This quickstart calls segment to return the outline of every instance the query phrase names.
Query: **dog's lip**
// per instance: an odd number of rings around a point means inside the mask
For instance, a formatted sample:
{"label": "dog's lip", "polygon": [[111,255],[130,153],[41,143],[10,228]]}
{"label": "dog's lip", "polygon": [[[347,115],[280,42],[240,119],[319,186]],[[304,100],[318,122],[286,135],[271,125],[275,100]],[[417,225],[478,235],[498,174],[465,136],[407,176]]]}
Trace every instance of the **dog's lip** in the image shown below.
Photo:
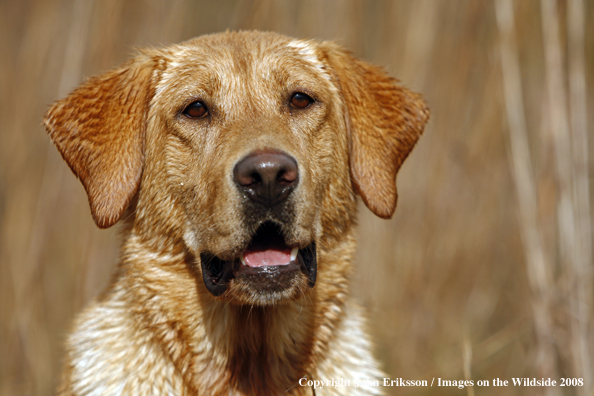
{"label": "dog's lip", "polygon": [[[308,286],[313,288],[315,284],[317,275],[317,261],[316,246],[315,242],[311,242],[309,245],[301,249],[295,247],[291,251],[291,260],[288,264],[259,266],[253,267],[244,265],[239,258],[228,260],[223,260],[214,255],[206,253],[201,253],[201,262],[203,279],[208,291],[215,296],[220,296],[226,291],[229,283],[233,278],[250,277],[255,276],[272,278],[281,274],[301,271],[307,278]],[[293,259],[293,251],[297,250]]]}
{"label": "dog's lip", "polygon": [[[241,265],[235,265],[233,272],[236,277],[244,273],[255,274],[259,273],[264,274],[271,274],[277,272],[287,272],[294,269],[300,269],[302,258],[301,252],[305,250],[297,247],[291,249],[290,258],[290,262],[275,265],[273,264],[265,264],[257,266],[247,264],[244,259],[242,253],[240,260]],[[311,248],[309,245],[307,248]]]}
{"label": "dog's lip", "polygon": [[[277,287],[288,279],[286,274],[301,272],[306,276],[309,286],[314,287],[317,271],[316,249],[313,241],[303,248],[287,244],[280,225],[272,222],[265,222],[260,225],[247,245],[240,254],[226,260],[214,254],[202,253],[201,258],[202,271],[204,283],[211,294],[218,296],[225,292],[230,281],[235,278],[253,283],[254,287],[266,289],[269,285],[273,284]],[[270,280],[267,286],[266,278]]]}
{"label": "dog's lip", "polygon": [[[313,287],[315,284],[317,272],[317,264],[316,245],[314,241],[303,249],[293,248],[291,252],[291,260],[288,264],[256,266],[256,267],[244,265],[240,260],[239,265],[233,265],[233,275],[237,278],[243,275],[256,275],[271,276],[271,275],[301,270],[307,277],[309,286]],[[293,252],[295,253],[293,258]]]}

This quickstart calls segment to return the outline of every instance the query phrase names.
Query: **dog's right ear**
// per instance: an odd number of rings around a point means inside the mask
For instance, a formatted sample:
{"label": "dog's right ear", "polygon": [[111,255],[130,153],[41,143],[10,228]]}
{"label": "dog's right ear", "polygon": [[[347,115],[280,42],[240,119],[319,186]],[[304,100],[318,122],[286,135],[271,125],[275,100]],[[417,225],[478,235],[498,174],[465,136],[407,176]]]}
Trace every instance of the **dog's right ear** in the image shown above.
{"label": "dog's right ear", "polygon": [[81,181],[87,193],[93,218],[98,227],[107,228],[116,223],[129,205],[139,186],[144,160],[144,140],[149,104],[155,89],[155,72],[157,60],[147,55],[141,55],[117,69],[90,79],[65,98],[55,103],[45,114],[44,124],[52,140],[71,169]]}

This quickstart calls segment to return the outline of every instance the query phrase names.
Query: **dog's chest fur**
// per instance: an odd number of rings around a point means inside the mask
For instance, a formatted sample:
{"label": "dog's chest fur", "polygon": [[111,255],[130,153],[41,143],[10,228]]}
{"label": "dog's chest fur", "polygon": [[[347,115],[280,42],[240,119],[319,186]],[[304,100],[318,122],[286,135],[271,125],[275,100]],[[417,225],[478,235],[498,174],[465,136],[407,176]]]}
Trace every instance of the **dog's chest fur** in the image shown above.
{"label": "dog's chest fur", "polygon": [[[279,394],[312,395],[312,387],[299,385],[300,378],[360,381],[361,387],[327,387],[316,390],[316,395],[381,395],[381,388],[366,385],[365,380],[384,377],[370,351],[371,347],[360,308],[342,293],[321,304],[313,300],[296,302],[277,307],[223,307],[215,305],[208,311],[201,311],[196,284],[179,275],[179,265],[185,261],[183,255],[147,255],[143,258],[137,252],[134,256],[137,261],[159,261],[171,270],[140,270],[132,264],[123,267],[135,281],[133,286],[121,281],[115,284],[102,301],[89,307],[77,320],[75,334],[69,341],[71,364],[66,376],[74,394],[87,395],[274,395]],[[129,376],[130,371],[136,373],[132,381]],[[316,306],[324,306],[322,311],[316,310]],[[304,361],[303,356],[309,356],[310,361]],[[193,271],[188,264],[185,270]]]}

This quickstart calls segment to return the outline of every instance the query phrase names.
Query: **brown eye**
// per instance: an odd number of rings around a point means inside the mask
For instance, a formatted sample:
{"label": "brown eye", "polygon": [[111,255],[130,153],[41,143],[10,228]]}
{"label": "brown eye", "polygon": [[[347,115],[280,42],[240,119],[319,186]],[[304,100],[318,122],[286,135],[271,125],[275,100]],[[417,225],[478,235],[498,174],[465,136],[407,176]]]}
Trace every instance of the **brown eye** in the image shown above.
{"label": "brown eye", "polygon": [[297,92],[292,95],[290,103],[292,107],[299,109],[304,109],[310,106],[314,101],[314,99],[309,96],[305,94],[300,92]]}
{"label": "brown eye", "polygon": [[205,105],[201,102],[199,101],[195,101],[187,106],[184,110],[183,113],[184,114],[190,118],[202,118],[208,114],[208,110]]}

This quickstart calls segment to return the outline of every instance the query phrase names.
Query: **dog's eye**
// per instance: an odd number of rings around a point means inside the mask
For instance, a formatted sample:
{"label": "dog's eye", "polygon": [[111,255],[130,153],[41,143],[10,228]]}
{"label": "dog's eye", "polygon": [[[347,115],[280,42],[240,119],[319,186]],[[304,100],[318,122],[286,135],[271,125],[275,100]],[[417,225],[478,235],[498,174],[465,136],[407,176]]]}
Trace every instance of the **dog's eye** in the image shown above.
{"label": "dog's eye", "polygon": [[314,101],[315,100],[306,94],[299,92],[297,92],[292,95],[290,103],[292,107],[299,109],[304,109],[310,106]]}
{"label": "dog's eye", "polygon": [[191,118],[201,118],[205,117],[208,113],[208,111],[207,107],[203,103],[199,101],[195,101],[190,104],[184,109],[183,114]]}

